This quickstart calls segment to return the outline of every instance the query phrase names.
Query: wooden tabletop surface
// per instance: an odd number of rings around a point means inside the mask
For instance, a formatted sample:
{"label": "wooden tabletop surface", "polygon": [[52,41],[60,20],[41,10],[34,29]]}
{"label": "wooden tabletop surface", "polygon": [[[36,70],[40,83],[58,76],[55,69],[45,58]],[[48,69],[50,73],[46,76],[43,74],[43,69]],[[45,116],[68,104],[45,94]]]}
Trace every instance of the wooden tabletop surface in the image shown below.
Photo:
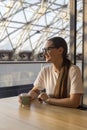
{"label": "wooden tabletop surface", "polygon": [[85,111],[77,109],[67,108],[55,106],[44,104],[46,103],[40,104],[37,100],[33,102],[32,102],[30,106],[28,107],[21,107],[18,102],[18,97],[9,97],[11,98],[6,98],[0,99],[0,130],[87,130],[87,111]]}

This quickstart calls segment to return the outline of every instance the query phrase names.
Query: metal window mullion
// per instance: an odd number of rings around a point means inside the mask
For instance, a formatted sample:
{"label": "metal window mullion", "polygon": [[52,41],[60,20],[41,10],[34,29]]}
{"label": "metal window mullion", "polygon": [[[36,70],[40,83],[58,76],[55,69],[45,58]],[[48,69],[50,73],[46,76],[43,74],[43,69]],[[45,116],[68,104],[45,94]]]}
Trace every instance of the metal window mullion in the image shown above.
{"label": "metal window mullion", "polygon": [[77,33],[76,35],[77,29],[77,0],[70,0],[70,56],[71,60],[75,65],[76,63],[76,37]]}

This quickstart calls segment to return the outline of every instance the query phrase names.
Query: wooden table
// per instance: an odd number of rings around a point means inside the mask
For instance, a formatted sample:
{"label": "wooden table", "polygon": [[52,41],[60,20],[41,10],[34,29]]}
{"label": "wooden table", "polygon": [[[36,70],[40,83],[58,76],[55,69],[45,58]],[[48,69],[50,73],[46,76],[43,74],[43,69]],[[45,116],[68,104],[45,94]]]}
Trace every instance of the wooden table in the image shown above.
{"label": "wooden table", "polygon": [[29,107],[21,107],[18,102],[18,97],[12,97],[10,98],[6,98],[0,99],[0,130],[87,130],[87,111],[80,110],[78,109],[66,108],[55,106],[45,104],[41,104],[37,101],[32,102],[31,106]]}

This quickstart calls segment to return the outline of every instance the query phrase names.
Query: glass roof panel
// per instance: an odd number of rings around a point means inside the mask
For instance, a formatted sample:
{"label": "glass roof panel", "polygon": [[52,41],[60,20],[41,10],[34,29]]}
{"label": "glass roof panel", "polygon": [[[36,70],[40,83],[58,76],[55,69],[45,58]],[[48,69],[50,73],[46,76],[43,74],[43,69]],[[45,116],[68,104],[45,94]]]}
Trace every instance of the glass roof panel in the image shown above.
{"label": "glass roof panel", "polygon": [[[36,53],[37,53],[41,52],[41,48],[43,47],[46,40],[46,39],[50,38],[54,36],[60,36],[64,38],[67,42],[69,45],[70,33],[70,23],[69,4],[69,0],[33,0],[35,1],[31,0],[1,0],[0,3],[0,50],[10,50],[14,51],[14,54],[16,54],[22,51],[32,51]],[[81,17],[81,13],[82,5],[81,0],[78,0],[78,22],[80,22]],[[81,32],[81,28],[82,24],[80,23],[78,23],[78,25],[77,29],[79,30],[79,35],[77,36],[81,39],[81,35],[80,37]],[[78,41],[79,42],[81,43],[81,40]]]}

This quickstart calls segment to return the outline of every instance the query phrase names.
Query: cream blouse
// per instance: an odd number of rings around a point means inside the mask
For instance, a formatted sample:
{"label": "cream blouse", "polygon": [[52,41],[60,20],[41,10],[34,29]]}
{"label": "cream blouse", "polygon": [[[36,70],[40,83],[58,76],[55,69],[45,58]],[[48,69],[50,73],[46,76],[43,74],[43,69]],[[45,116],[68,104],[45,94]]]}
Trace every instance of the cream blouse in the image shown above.
{"label": "cream blouse", "polygon": [[[39,73],[34,83],[34,88],[36,88],[40,90],[46,89],[46,93],[49,95],[53,95],[54,93],[55,88],[57,79],[58,79],[58,75],[54,70],[53,65],[50,65],[43,67]],[[78,93],[83,94],[83,89],[82,80],[81,73],[79,67],[75,65],[71,65],[70,69],[69,70],[68,79],[67,79],[68,81],[68,85],[67,83],[68,87],[68,95]]]}

